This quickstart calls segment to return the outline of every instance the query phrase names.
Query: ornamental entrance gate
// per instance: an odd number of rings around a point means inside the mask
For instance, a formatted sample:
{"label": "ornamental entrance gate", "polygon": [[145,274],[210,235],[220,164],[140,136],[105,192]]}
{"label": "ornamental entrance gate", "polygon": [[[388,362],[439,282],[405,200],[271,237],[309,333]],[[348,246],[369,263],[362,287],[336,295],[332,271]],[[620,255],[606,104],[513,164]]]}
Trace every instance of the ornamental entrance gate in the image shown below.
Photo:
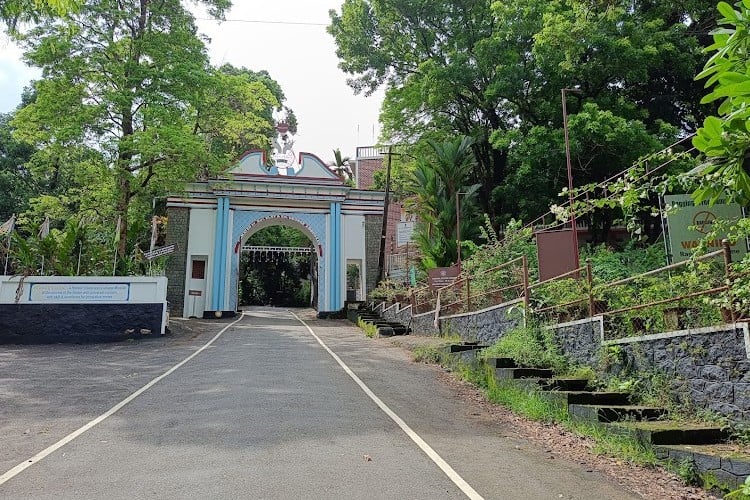
{"label": "ornamental entrance gate", "polygon": [[317,157],[308,153],[300,153],[298,163],[291,162],[282,167],[267,168],[263,152],[250,152],[243,156],[237,164],[215,179],[189,184],[182,196],[170,196],[167,201],[168,228],[167,244],[176,243],[177,250],[167,264],[168,298],[172,314],[185,317],[217,317],[234,314],[238,308],[238,287],[240,254],[248,238],[257,231],[270,226],[283,225],[298,229],[309,238],[317,255],[317,291],[319,315],[328,315],[342,310],[347,296],[347,267],[359,266],[359,289],[348,294],[362,300],[375,285],[382,223],[384,192],[357,190],[348,186]]}

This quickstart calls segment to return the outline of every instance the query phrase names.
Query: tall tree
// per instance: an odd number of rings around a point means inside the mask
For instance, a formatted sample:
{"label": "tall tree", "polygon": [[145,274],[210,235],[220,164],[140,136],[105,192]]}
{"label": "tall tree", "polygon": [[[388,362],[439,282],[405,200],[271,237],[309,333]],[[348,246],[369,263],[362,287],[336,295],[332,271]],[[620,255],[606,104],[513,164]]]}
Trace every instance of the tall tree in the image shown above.
{"label": "tall tree", "polygon": [[[238,151],[249,143],[264,147],[269,123],[263,116],[269,106],[277,106],[278,102],[266,85],[243,74],[234,75],[212,69],[209,65],[205,47],[198,35],[192,16],[178,0],[126,2],[111,0],[93,0],[63,19],[47,19],[19,37],[28,62],[43,69],[43,78],[35,84],[36,100],[18,112],[13,122],[18,138],[37,145],[50,166],[71,147],[84,148],[98,157],[100,173],[112,180],[109,188],[115,214],[121,218],[118,254],[124,258],[127,242],[129,209],[134,201],[148,199],[195,178],[200,173],[211,173],[226,165]],[[228,0],[205,0],[205,4],[213,15],[220,16],[229,5]]]}
{"label": "tall tree", "polygon": [[82,0],[0,0],[0,21],[4,22],[11,31],[15,30],[17,23],[21,22],[36,21],[43,17],[60,16],[78,8]]}
{"label": "tall tree", "polygon": [[17,214],[25,210],[28,205],[28,200],[38,192],[38,187],[28,168],[27,163],[35,151],[32,146],[16,141],[12,136],[12,128],[9,123],[12,115],[0,113],[0,193],[4,193],[0,197],[0,220],[5,221],[13,214]]}
{"label": "tall tree", "polygon": [[473,142],[471,138],[465,136],[442,142],[429,142],[433,153],[429,159],[424,157],[417,161],[409,188],[413,196],[406,200],[407,208],[418,216],[418,225],[416,230],[415,239],[422,255],[422,264],[424,268],[448,266],[456,262],[458,254],[458,223],[460,219],[460,235],[462,240],[470,240],[478,235],[478,229],[476,205],[476,195],[479,185],[470,185],[470,172],[476,164],[470,148]]}
{"label": "tall tree", "polygon": [[[340,13],[332,11],[329,31],[335,39],[341,68],[352,76],[349,83],[356,91],[369,92],[384,84],[387,90],[381,116],[388,141],[412,142],[421,138],[461,134],[474,138],[473,151],[477,161],[472,180],[481,184],[481,206],[497,220],[513,215],[531,215],[515,202],[524,193],[503,189],[510,176],[517,175],[519,155],[514,153],[536,126],[547,130],[545,143],[538,148],[550,157],[541,174],[559,188],[541,193],[538,198],[550,201],[564,184],[565,159],[562,141],[561,88],[579,87],[583,93],[568,104],[572,116],[592,101],[603,111],[643,124],[649,134],[659,139],[664,121],[673,125],[673,130],[692,131],[702,112],[695,104],[699,89],[691,78],[704,59],[698,42],[702,28],[713,15],[705,2],[665,2],[616,0],[612,2],[521,0],[494,2],[488,0],[345,0]],[[594,162],[600,179],[627,166],[620,160],[606,164]],[[612,143],[627,140],[627,134],[607,139]],[[580,165],[587,165],[592,158],[580,157]]]}

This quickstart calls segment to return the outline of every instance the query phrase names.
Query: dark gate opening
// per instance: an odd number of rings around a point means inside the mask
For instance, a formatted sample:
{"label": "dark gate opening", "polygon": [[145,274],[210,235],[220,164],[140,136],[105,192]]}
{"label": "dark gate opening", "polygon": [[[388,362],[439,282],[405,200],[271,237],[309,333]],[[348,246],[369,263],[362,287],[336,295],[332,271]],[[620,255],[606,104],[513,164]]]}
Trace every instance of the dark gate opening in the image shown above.
{"label": "dark gate opening", "polygon": [[286,226],[272,226],[261,230],[249,237],[242,249],[240,260],[238,293],[240,306],[259,305],[294,307],[312,307],[317,309],[317,281],[318,257],[313,244],[304,233],[294,228]]}

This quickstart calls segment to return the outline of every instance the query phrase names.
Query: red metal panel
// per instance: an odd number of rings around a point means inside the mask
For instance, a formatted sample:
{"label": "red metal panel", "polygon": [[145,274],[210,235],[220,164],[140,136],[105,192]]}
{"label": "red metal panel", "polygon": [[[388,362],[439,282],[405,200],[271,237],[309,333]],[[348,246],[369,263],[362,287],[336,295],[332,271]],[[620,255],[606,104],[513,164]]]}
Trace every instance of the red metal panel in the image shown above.
{"label": "red metal panel", "polygon": [[576,259],[573,241],[573,232],[569,229],[564,230],[536,232],[536,238],[539,266],[539,280],[543,281],[576,269]]}

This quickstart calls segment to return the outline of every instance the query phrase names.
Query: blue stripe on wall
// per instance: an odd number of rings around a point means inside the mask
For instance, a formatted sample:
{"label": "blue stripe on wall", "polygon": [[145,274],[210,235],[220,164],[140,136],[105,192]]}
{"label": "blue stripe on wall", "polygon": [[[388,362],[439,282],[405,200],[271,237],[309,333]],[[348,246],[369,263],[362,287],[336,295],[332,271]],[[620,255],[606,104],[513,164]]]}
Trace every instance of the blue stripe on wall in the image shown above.
{"label": "blue stripe on wall", "polygon": [[225,295],[226,289],[225,283],[226,279],[226,258],[228,239],[228,229],[229,199],[225,197],[218,197],[217,202],[216,227],[213,266],[212,289],[211,301],[213,311],[219,311],[224,310]]}
{"label": "blue stripe on wall", "polygon": [[223,213],[222,209],[223,202],[223,198],[217,198],[216,218],[214,244],[212,277],[211,290],[211,310],[218,310],[218,300],[220,288],[219,284],[220,266],[222,221]]}
{"label": "blue stripe on wall", "polygon": [[334,201],[331,205],[331,246],[330,250],[331,264],[331,289],[330,296],[331,298],[330,311],[339,311],[342,307],[341,300],[342,296],[341,291],[341,269],[342,247],[341,222],[341,204]]}

